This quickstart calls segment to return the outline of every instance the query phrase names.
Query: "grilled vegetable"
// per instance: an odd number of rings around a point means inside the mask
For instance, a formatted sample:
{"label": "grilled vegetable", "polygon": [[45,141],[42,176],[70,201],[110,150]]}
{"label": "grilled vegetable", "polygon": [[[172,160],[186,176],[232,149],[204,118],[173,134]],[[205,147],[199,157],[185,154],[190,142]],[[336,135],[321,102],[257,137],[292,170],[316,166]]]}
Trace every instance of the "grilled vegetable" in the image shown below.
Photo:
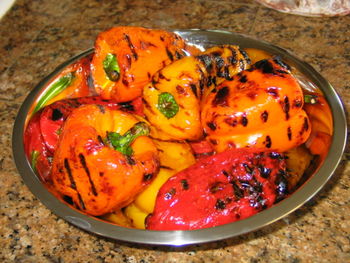
{"label": "grilled vegetable", "polygon": [[249,217],[271,206],[285,197],[287,193],[286,166],[283,156],[275,152],[257,152],[247,149],[234,149],[201,159],[195,164],[171,177],[160,189],[153,214],[147,218],[146,225],[149,230],[191,230],[216,226],[232,222]]}
{"label": "grilled vegetable", "polygon": [[143,87],[150,81],[153,74],[168,64],[175,60],[185,56],[187,51],[194,49],[187,47],[183,39],[173,33],[161,30],[154,30],[138,27],[115,27],[99,34],[95,43],[95,53],[92,62],[92,74],[96,91],[105,99],[113,99],[119,102],[124,102],[132,100],[141,95]]}
{"label": "grilled vegetable", "polygon": [[213,143],[215,149],[219,152],[229,148],[239,148],[246,147],[263,148],[283,152],[299,145],[306,141],[310,134],[311,129],[309,120],[307,115],[303,109],[303,92],[296,80],[290,73],[287,65],[277,59],[272,60],[262,60],[253,65],[251,69],[245,70],[233,77],[233,80],[224,82],[220,85],[208,96],[203,104],[201,115],[201,120],[208,140]]}
{"label": "grilled vegetable", "polygon": [[116,132],[123,136],[139,123],[138,119],[127,113],[99,105],[83,105],[73,111],[67,119],[63,127],[59,143],[54,155],[52,171],[52,177],[54,186],[61,195],[70,197],[78,208],[91,215],[101,215],[118,209],[130,203],[143,188],[152,181],[153,177],[157,172],[159,163],[157,150],[151,139],[146,136],[140,136],[134,139],[130,145],[132,152],[130,156],[126,155],[110,146],[106,137],[107,132]]}
{"label": "grilled vegetable", "polygon": [[202,137],[202,129],[200,121],[200,101],[202,96],[206,89],[210,89],[214,85],[221,79],[231,79],[232,75],[244,69],[248,66],[249,62],[239,48],[235,46],[224,46],[222,47],[214,47],[196,56],[185,57],[176,61],[157,72],[153,77],[150,83],[145,86],[143,93],[143,97],[145,105],[144,112],[149,121],[163,134],[162,138],[169,139],[182,140],[186,139],[191,140],[196,140]]}
{"label": "grilled vegetable", "polygon": [[91,57],[84,57],[62,71],[52,82],[49,86],[47,90],[43,93],[36,104],[33,113],[38,111],[45,106],[53,103],[56,101],[64,99],[88,96],[90,92],[88,84],[88,76],[90,73],[90,65]]}

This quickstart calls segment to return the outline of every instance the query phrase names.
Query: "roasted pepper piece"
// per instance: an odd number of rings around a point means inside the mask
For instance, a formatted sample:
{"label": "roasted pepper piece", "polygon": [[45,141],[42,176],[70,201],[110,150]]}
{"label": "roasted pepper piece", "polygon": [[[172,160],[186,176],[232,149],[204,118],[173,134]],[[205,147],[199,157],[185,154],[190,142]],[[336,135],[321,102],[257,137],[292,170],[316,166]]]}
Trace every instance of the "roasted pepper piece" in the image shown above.
{"label": "roasted pepper piece", "polygon": [[132,100],[141,95],[143,87],[150,81],[153,74],[171,62],[186,55],[186,51],[187,47],[183,39],[173,33],[161,30],[154,30],[138,27],[115,27],[99,34],[95,43],[95,53],[92,62],[92,74],[96,91],[105,99],[113,99],[119,102],[123,102]]}
{"label": "roasted pepper piece", "polygon": [[90,73],[90,65],[91,57],[84,57],[66,68],[49,84],[47,89],[43,92],[39,98],[33,111],[33,113],[38,111],[45,106],[53,103],[59,100],[72,98],[83,97],[90,95],[90,92],[88,84],[88,77]]}
{"label": "roasted pepper piece", "polygon": [[297,146],[305,142],[309,136],[311,129],[308,117],[302,108],[303,106],[303,92],[297,81],[290,73],[288,66],[278,59],[272,59],[259,61],[249,69],[241,72],[234,76],[233,80],[224,82],[220,85],[208,96],[203,104],[201,115],[201,120],[208,140],[212,142],[217,151],[222,151],[228,148],[252,147],[259,148],[271,149],[282,152]]}
{"label": "roasted pepper piece", "polygon": [[[180,140],[196,140],[202,137],[202,129],[200,121],[200,101],[203,94],[204,90],[209,89],[220,79],[231,79],[232,75],[244,69],[248,66],[249,62],[237,46],[224,46],[222,47],[214,47],[196,56],[185,57],[176,61],[157,72],[153,77],[151,82],[145,86],[143,93],[144,105],[145,103],[144,113],[153,126],[164,134],[161,138]],[[166,96],[166,100],[162,98]],[[166,102],[162,103],[163,99]]]}
{"label": "roasted pepper piece", "polygon": [[256,152],[249,149],[233,149],[200,160],[192,166],[172,176],[161,188],[158,194],[154,211],[151,216],[147,217],[146,223],[147,229],[156,230],[191,230],[216,226],[232,222],[249,217],[271,206],[285,197],[288,192],[287,172],[284,158],[281,154],[274,152]]}
{"label": "roasted pepper piece", "polygon": [[157,150],[151,139],[146,136],[139,136],[131,143],[132,155],[128,156],[113,148],[108,141],[106,134],[112,131],[123,135],[131,129],[140,121],[130,114],[99,105],[84,105],[72,111],[63,127],[58,146],[54,155],[52,173],[53,184],[55,188],[61,195],[70,197],[78,208],[91,215],[102,215],[118,209],[132,202],[136,195],[151,181],[158,170],[159,163]]}

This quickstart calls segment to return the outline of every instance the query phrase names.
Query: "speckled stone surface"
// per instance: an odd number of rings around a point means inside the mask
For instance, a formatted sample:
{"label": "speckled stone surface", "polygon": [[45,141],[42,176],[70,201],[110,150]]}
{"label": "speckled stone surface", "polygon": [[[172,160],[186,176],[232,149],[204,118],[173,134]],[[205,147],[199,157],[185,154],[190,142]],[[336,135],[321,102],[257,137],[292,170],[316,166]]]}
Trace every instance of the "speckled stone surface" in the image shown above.
{"label": "speckled stone surface", "polygon": [[42,78],[67,59],[91,47],[98,32],[115,25],[135,25],[168,29],[181,28],[224,29],[253,36],[290,50],[300,58],[314,66],[334,87],[340,95],[347,110],[350,111],[350,17],[312,18],[283,14],[263,7],[251,0],[230,1],[204,0],[175,1],[167,0],[100,1],[96,0],[77,1],[65,0],[18,0],[11,10],[0,21],[0,226],[0,262],[114,262],[141,263],[162,262],[166,263],[191,262],[252,262],[350,262],[350,151],[348,147],[336,172],[324,189],[298,210],[281,220],[258,231],[218,242],[177,248],[138,245],[115,241],[84,232],[57,217],[34,197],[24,184],[14,165],[11,146],[12,127],[18,110],[26,96]]}

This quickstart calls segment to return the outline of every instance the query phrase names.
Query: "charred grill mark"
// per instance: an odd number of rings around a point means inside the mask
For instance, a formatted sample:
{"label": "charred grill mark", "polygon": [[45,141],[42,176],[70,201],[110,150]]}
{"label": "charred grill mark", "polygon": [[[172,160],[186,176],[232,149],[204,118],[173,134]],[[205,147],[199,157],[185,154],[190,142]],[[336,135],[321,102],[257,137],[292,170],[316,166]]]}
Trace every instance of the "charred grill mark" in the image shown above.
{"label": "charred grill mark", "polygon": [[152,77],[150,72],[147,72],[147,76],[150,81],[151,78]]}
{"label": "charred grill mark", "polygon": [[122,78],[122,81],[123,85],[128,86],[129,86],[129,83],[127,79],[126,78]]}
{"label": "charred grill mark", "polygon": [[189,189],[189,185],[187,180],[186,179],[182,179],[181,181],[182,189],[187,190]]}
{"label": "charred grill mark", "polygon": [[197,58],[204,66],[207,72],[207,73],[211,73],[213,69],[213,66],[211,57],[208,55],[200,55],[198,56],[197,57]]}
{"label": "charred grill mark", "polygon": [[215,123],[216,122],[207,122],[207,126],[213,131],[215,131],[217,127]]}
{"label": "charred grill mark", "polygon": [[67,158],[65,158],[64,161],[64,166],[66,170],[71,184],[70,187],[75,190],[77,190],[76,184],[73,176],[72,173],[69,163],[69,162]]}
{"label": "charred grill mark", "polygon": [[244,197],[244,193],[242,189],[239,187],[235,181],[231,181],[230,184],[232,185],[234,194],[237,200],[240,199]]}
{"label": "charred grill mark", "polygon": [[60,120],[63,116],[63,114],[59,109],[55,108],[54,110],[53,108],[51,119],[54,121]]}
{"label": "charred grill mark", "polygon": [[272,143],[271,138],[268,134],[265,139],[265,145],[267,148],[271,148]]}
{"label": "charred grill mark", "polygon": [[132,59],[130,55],[131,54],[126,54],[127,63],[126,67],[129,68],[131,67],[132,63]]}
{"label": "charred grill mark", "polygon": [[97,141],[98,140],[100,144],[104,145],[105,144],[101,136],[99,134],[97,137]]}
{"label": "charred grill mark", "polygon": [[102,177],[104,176],[104,172],[99,172],[99,176]]}
{"label": "charred grill mark", "polygon": [[153,178],[153,174],[151,173],[147,173],[149,174],[144,174],[143,179],[144,181],[148,181],[152,179]]}
{"label": "charred grill mark", "polygon": [[244,114],[241,119],[241,123],[245,128],[248,124],[248,119],[245,114]]}
{"label": "charred grill mark", "polygon": [[239,81],[242,83],[246,83],[248,80],[246,75],[242,75],[241,77],[240,75]]}
{"label": "charred grill mark", "polygon": [[93,181],[91,177],[90,171],[88,167],[86,162],[85,157],[81,152],[79,155],[79,159],[82,166],[86,174],[87,174],[93,195],[97,196],[98,195]]}
{"label": "charred grill mark", "polygon": [[158,75],[159,79],[166,79],[164,80],[169,81],[171,80],[162,74],[164,73],[160,71]]}
{"label": "charred grill mark", "polygon": [[80,205],[83,210],[85,210],[86,209],[85,204],[79,192],[77,193]]}
{"label": "charred grill mark", "polygon": [[227,106],[227,100],[229,93],[229,88],[226,86],[218,90],[215,97],[213,101],[213,106]]}
{"label": "charred grill mark", "polygon": [[277,186],[276,191],[277,196],[276,198],[276,202],[277,202],[283,199],[288,192],[288,181],[286,178],[287,175],[285,171],[280,169],[276,175],[275,184]]}
{"label": "charred grill mark", "polygon": [[218,210],[222,210],[226,208],[226,206],[225,201],[221,200],[222,199],[217,199],[215,206],[216,209]]}
{"label": "charred grill mark", "polygon": [[186,89],[183,87],[179,85],[177,85],[176,88],[177,93],[181,95],[187,95]]}
{"label": "charred grill mark", "polygon": [[271,169],[266,167],[267,166],[259,165],[258,168],[259,171],[261,176],[262,177],[266,179],[269,178],[269,177],[271,173]]}
{"label": "charred grill mark", "polygon": [[135,60],[139,59],[138,58],[138,56],[135,49],[134,45],[132,43],[130,38],[128,34],[124,34],[124,37],[127,42],[130,49]]}
{"label": "charred grill mark", "polygon": [[243,163],[242,165],[247,173],[251,175],[252,173],[253,175],[253,168],[248,165],[247,163]]}
{"label": "charred grill mark", "polygon": [[197,98],[198,98],[197,89],[197,85],[196,85],[192,83],[191,82],[190,87],[193,93],[196,97]]}
{"label": "charred grill mark", "polygon": [[170,60],[173,61],[174,61],[174,56],[173,55],[167,47],[166,49],[166,53]]}
{"label": "charred grill mark", "polygon": [[262,113],[261,114],[260,116],[261,118],[264,123],[267,122],[268,118],[268,113],[266,110]]}
{"label": "charred grill mark", "polygon": [[289,97],[287,96],[285,96],[282,105],[283,113],[284,111],[286,120],[288,120],[290,116],[289,114],[290,108]]}
{"label": "charred grill mark", "polygon": [[254,64],[254,68],[261,70],[264,74],[273,74],[275,73],[273,65],[271,62],[265,59],[259,61]]}
{"label": "charred grill mark", "polygon": [[[282,61],[281,57],[277,56],[273,59],[274,62],[288,71],[292,70],[291,69],[291,67],[289,65]],[[289,72],[284,72],[287,73]]]}
{"label": "charred grill mark", "polygon": [[225,61],[224,60],[221,56],[221,54],[214,53],[216,54],[212,54],[214,55],[214,59],[216,67],[216,70],[219,71],[220,71],[223,66],[225,65]]}
{"label": "charred grill mark", "polygon": [[229,174],[226,170],[222,170],[222,174],[226,176],[227,178],[229,175]]}
{"label": "charred grill mark", "polygon": [[301,136],[304,132],[308,131],[309,127],[309,125],[308,118],[306,117],[304,117],[304,122],[302,128],[301,132],[300,130],[300,134]]}
{"label": "charred grill mark", "polygon": [[238,123],[237,119],[234,117],[231,117],[227,118],[224,120],[226,124],[231,125],[229,126],[235,127]]}
{"label": "charred grill mark", "polygon": [[267,87],[267,92],[268,94],[273,96],[274,98],[278,98],[279,94],[278,96],[278,89],[275,87],[269,87],[268,89]]}
{"label": "charred grill mark", "polygon": [[287,129],[287,135],[289,142],[292,138],[292,131],[290,125]]}
{"label": "charred grill mark", "polygon": [[248,55],[243,49],[239,48],[239,52],[241,53],[244,58],[246,62],[246,63],[250,64],[251,62],[251,61]]}

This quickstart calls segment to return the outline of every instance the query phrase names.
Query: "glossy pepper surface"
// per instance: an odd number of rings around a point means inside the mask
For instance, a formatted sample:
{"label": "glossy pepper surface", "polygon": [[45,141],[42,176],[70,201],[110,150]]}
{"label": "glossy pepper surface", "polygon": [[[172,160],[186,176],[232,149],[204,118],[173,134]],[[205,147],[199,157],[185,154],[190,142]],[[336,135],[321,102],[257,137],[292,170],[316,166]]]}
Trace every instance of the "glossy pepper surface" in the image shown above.
{"label": "glossy pepper surface", "polygon": [[140,121],[130,114],[117,110],[113,110],[100,105],[83,105],[73,111],[64,124],[57,149],[54,155],[52,171],[53,185],[62,196],[71,198],[74,204],[84,212],[94,215],[101,215],[113,211],[129,204],[140,191],[151,181],[158,170],[159,163],[157,150],[150,138],[144,135],[136,138],[126,146],[127,152],[121,152],[112,147],[111,139],[106,136],[110,131],[116,134],[122,146],[125,146],[124,138],[129,137],[130,131],[134,131]]}

